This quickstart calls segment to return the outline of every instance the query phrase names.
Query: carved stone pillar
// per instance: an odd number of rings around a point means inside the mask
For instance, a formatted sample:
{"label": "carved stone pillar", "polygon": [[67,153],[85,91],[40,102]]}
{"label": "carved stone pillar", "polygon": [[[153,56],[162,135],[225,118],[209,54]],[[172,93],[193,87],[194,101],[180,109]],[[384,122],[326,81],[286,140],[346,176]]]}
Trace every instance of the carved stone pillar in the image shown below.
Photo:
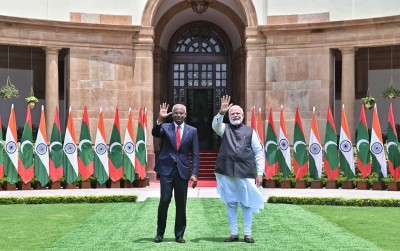
{"label": "carved stone pillar", "polygon": [[246,80],[244,88],[246,89],[245,96],[245,107],[242,108],[246,111],[247,117],[246,115],[247,124],[250,124],[251,115],[251,107],[253,106],[260,107],[264,110],[266,106],[265,104],[266,100],[266,58],[265,39],[262,33],[258,29],[257,27],[252,27],[250,28],[246,28],[246,43],[245,45],[247,54],[245,74]]}
{"label": "carved stone pillar", "polygon": [[147,167],[148,171],[148,177],[150,182],[155,181],[156,177],[156,173],[154,171],[155,159],[153,138],[151,134],[151,130],[153,125],[154,97],[154,61],[153,57],[154,41],[154,30],[150,27],[143,27],[137,35],[133,37],[133,55],[134,59],[133,74],[133,88],[136,88],[140,94],[140,106],[142,107],[146,106],[148,112],[147,119],[148,117],[147,136],[147,146],[148,152],[147,157],[148,163]]}
{"label": "carved stone pillar", "polygon": [[341,101],[345,106],[348,124],[351,136],[353,141],[355,140],[355,56],[356,48],[352,47],[353,48],[341,48],[342,56],[342,82],[341,97]]}
{"label": "carved stone pillar", "polygon": [[45,47],[44,49],[46,54],[46,66],[45,73],[46,71],[45,80],[45,109],[46,129],[49,137],[51,133],[55,110],[56,106],[58,106],[59,102],[59,87],[58,64],[58,54],[60,48]]}

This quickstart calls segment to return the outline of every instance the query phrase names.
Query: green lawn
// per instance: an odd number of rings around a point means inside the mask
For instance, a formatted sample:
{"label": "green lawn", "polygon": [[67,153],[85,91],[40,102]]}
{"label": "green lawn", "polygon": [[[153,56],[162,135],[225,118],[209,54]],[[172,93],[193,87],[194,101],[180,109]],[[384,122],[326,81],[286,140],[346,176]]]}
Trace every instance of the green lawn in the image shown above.
{"label": "green lawn", "polygon": [[[156,215],[158,199],[151,199],[143,202],[129,203],[97,204],[35,205],[6,205],[0,206],[1,223],[0,238],[1,250],[169,250],[295,250],[397,250],[396,242],[388,237],[387,223],[392,227],[400,225],[399,208],[370,208],[315,206],[302,206],[278,204],[266,204],[266,208],[259,214],[255,215],[253,225],[253,236],[257,242],[253,244],[248,244],[241,241],[237,243],[224,243],[223,239],[230,234],[225,212],[225,207],[219,199],[188,199],[188,224],[185,236],[187,242],[183,244],[175,243],[173,231],[175,209],[173,200],[171,204],[167,228],[164,241],[160,243],[152,242],[156,232]],[[243,228],[241,223],[238,228],[243,239]],[[398,230],[392,232],[394,236],[399,234]],[[390,220],[380,220],[391,216]],[[372,234],[377,231],[382,235]],[[379,224],[380,228],[376,229]]]}

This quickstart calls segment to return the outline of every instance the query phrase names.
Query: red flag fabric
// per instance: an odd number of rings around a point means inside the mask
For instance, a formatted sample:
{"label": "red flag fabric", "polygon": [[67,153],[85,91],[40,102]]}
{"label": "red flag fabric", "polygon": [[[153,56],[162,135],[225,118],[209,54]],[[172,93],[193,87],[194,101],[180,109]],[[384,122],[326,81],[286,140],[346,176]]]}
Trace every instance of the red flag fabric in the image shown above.
{"label": "red flag fabric", "polygon": [[63,170],[64,152],[63,152],[61,135],[59,115],[58,107],[56,107],[54,118],[54,121],[52,129],[49,150],[49,155],[50,159],[49,166],[49,171],[50,177],[52,181],[58,181],[63,175]]}
{"label": "red flag fabric", "polygon": [[264,131],[262,123],[262,116],[261,109],[260,107],[258,112],[257,127],[257,132],[261,142],[264,147],[265,142],[264,144]]}
{"label": "red flag fabric", "polygon": [[251,123],[251,126],[256,132],[257,130],[256,118],[255,113],[255,106],[252,107]]}
{"label": "red flag fabric", "polygon": [[21,139],[21,143],[19,155],[18,166],[18,173],[25,184],[27,184],[34,177],[33,158],[33,146],[32,125],[30,108],[31,107],[27,106],[26,113],[26,120]]}

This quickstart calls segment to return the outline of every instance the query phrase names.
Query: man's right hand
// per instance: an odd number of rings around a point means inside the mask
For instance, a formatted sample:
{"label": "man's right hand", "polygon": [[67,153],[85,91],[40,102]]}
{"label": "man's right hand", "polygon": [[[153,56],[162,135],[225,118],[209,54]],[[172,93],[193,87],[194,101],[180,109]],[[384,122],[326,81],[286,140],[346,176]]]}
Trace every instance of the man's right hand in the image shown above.
{"label": "man's right hand", "polygon": [[158,120],[159,123],[163,122],[168,116],[172,114],[172,112],[169,112],[168,114],[168,109],[169,105],[165,102],[160,105],[160,111],[159,115]]}
{"label": "man's right hand", "polygon": [[229,104],[230,100],[230,96],[226,95],[224,96],[222,96],[221,101],[221,107],[219,113],[222,115],[224,115],[230,108],[233,104]]}

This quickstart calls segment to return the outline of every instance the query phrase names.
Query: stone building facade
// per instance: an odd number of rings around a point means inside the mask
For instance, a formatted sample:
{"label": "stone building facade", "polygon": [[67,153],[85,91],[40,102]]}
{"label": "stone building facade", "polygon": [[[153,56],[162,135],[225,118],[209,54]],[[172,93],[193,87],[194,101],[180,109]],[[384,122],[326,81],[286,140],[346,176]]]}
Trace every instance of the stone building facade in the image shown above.
{"label": "stone building facade", "polygon": [[[324,135],[325,120],[328,106],[345,105],[351,130],[354,136],[359,104],[355,101],[367,93],[370,69],[388,69],[387,48],[391,48],[390,69],[395,68],[394,63],[400,51],[397,46],[400,42],[400,16],[392,16],[342,20],[331,20],[330,12],[277,15],[267,15],[262,1],[240,0],[213,0],[204,13],[198,14],[193,11],[190,1],[168,0],[141,0],[138,5],[144,8],[135,10],[141,23],[135,23],[137,16],[69,11],[69,20],[45,19],[0,15],[0,31],[1,63],[4,70],[7,61],[6,48],[34,48],[35,57],[32,68],[32,52],[19,55],[20,61],[31,61],[31,70],[43,76],[32,79],[32,88],[41,95],[41,102],[45,105],[47,126],[49,133],[53,120],[55,108],[59,106],[64,119],[67,110],[71,105],[78,136],[84,106],[88,106],[92,137],[95,135],[99,110],[102,106],[107,131],[111,132],[116,105],[119,109],[123,135],[129,108],[137,115],[140,107],[146,106],[148,110],[148,121],[151,126],[158,113],[160,102],[183,103],[188,107],[188,122],[198,126],[203,150],[217,149],[218,139],[212,134],[210,118],[218,111],[218,99],[225,94],[231,95],[233,102],[243,106],[249,123],[252,106],[263,108],[264,124],[267,118],[266,112],[270,107],[274,110],[277,125],[280,106],[284,107],[290,139],[292,134],[296,107],[300,108],[305,131],[309,132],[313,107],[315,107],[319,123],[320,134]],[[150,125],[148,131],[148,143],[149,177],[151,181],[155,179],[153,170],[155,156],[160,142],[152,138]],[[370,63],[369,48],[384,48],[376,51],[375,61]],[[1,111],[3,117],[8,118],[7,112],[9,101],[5,101]]]}

